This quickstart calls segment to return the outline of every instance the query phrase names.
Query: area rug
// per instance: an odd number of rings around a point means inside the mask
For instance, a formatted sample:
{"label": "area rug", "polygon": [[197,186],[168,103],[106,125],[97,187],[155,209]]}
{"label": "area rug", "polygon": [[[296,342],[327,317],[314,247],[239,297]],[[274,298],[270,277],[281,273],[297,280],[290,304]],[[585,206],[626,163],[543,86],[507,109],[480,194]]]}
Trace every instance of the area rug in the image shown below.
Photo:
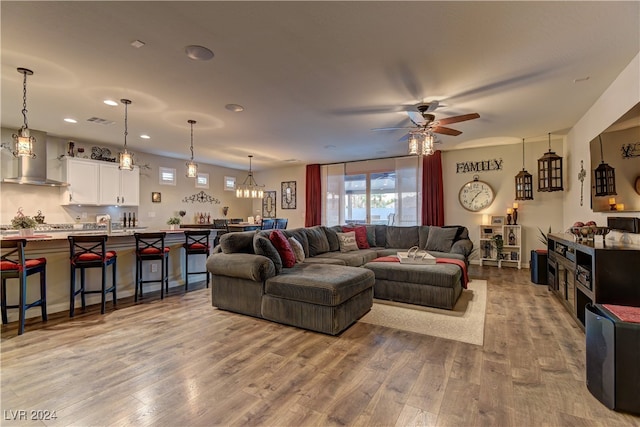
{"label": "area rug", "polygon": [[469,282],[468,289],[464,289],[453,310],[448,310],[375,299],[371,311],[361,318],[361,322],[402,330],[479,345],[483,345],[487,290],[487,281],[474,279]]}

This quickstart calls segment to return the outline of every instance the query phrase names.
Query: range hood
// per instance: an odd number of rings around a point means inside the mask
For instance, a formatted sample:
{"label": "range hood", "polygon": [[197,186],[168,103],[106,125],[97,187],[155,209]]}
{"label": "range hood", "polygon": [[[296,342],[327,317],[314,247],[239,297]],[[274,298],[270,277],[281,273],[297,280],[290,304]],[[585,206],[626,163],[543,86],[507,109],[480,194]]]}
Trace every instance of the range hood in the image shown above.
{"label": "range hood", "polygon": [[68,183],[47,179],[46,175],[47,165],[46,141],[47,137],[46,133],[31,130],[31,134],[36,137],[36,143],[33,144],[33,149],[35,154],[35,158],[23,157],[18,157],[18,177],[2,179],[2,183],[9,183],[48,186],[61,187],[68,186]]}

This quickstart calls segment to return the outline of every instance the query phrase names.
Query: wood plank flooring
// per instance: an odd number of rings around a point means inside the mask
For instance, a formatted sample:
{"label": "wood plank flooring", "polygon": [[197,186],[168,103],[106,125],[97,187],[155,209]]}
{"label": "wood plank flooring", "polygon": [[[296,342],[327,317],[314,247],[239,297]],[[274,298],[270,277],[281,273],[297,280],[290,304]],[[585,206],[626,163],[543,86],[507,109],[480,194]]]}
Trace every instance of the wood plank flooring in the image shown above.
{"label": "wood plank flooring", "polygon": [[[186,294],[174,291],[162,301],[152,293],[136,306],[131,299],[120,301],[117,310],[108,305],[104,316],[96,306],[70,320],[65,313],[52,315],[46,324],[34,319],[27,322],[25,335],[17,336],[17,323],[1,326],[1,392],[2,426],[23,425],[213,426],[217,425],[284,426],[346,425],[363,426],[640,426],[640,418],[610,411],[591,396],[585,385],[585,336],[545,287],[530,283],[528,270],[471,266],[471,277],[489,280],[484,346],[477,346],[358,322],[337,338],[214,309],[210,303],[210,291],[202,286]],[[32,419],[47,414],[30,411],[55,411],[56,420]]]}

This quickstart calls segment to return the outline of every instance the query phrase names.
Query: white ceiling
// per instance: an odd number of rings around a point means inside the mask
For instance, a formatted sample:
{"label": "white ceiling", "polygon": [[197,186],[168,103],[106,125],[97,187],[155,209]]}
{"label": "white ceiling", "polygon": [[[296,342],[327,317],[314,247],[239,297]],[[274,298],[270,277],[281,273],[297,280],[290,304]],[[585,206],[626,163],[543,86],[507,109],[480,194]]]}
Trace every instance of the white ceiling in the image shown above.
{"label": "white ceiling", "polygon": [[[248,164],[247,154],[253,154],[255,170],[290,164],[328,162],[405,155],[404,130],[375,132],[370,129],[410,124],[404,110],[421,101],[439,100],[444,106],[436,110],[436,119],[477,111],[481,118],[448,126],[464,132],[458,136],[440,136],[442,150],[546,138],[547,131],[560,136],[573,126],[640,50],[640,1],[504,2],[243,2],[1,2],[2,84],[2,127],[19,128],[22,124],[22,76],[15,68],[28,67],[36,73],[28,79],[28,127],[66,138],[98,144],[122,145],[124,138],[124,106],[104,106],[103,99],[130,98],[128,147],[132,150],[185,159],[189,158],[189,118],[198,121],[193,130],[196,161],[245,169]],[[216,54],[211,61],[193,61],[184,54],[184,47],[193,44],[206,46]],[[225,109],[226,103],[242,104],[246,111],[236,114]],[[115,122],[109,126],[86,122],[92,116]],[[63,122],[65,116],[79,119],[76,125]],[[146,44],[137,50],[130,44],[139,39]],[[151,140],[139,139],[141,133],[150,134]]]}

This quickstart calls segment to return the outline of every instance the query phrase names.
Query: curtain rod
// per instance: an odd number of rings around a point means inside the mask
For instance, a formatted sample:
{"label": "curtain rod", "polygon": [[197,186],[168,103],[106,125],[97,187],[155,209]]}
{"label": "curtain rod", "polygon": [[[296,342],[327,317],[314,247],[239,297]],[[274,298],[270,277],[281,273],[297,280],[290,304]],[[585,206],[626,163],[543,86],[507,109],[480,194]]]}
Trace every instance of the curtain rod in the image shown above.
{"label": "curtain rod", "polygon": [[406,158],[414,157],[418,158],[420,156],[406,155],[404,156],[391,156],[387,157],[373,158],[358,160],[347,161],[337,162],[325,163],[321,163],[318,165],[323,166],[341,164],[360,162],[366,161],[379,160],[391,159]]}

